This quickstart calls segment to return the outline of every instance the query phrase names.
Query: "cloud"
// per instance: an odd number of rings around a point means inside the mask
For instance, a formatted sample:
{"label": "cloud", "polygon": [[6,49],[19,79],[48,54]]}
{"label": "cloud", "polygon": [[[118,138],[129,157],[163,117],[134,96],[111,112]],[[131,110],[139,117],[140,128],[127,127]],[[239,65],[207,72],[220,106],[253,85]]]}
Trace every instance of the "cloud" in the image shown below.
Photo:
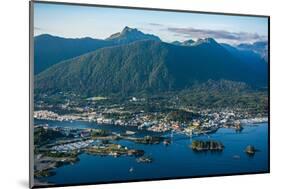
{"label": "cloud", "polygon": [[241,42],[250,41],[262,41],[267,40],[267,36],[262,36],[256,33],[238,32],[231,32],[224,30],[212,30],[204,29],[188,28],[168,27],[167,28],[168,31],[181,36],[183,37],[200,38],[204,38],[209,37],[217,39],[235,41]]}
{"label": "cloud", "polygon": [[150,32],[154,31],[152,29],[144,27],[139,27],[136,29],[143,31]]}
{"label": "cloud", "polygon": [[148,25],[153,26],[160,27],[164,26],[164,25],[156,23],[148,23]]}

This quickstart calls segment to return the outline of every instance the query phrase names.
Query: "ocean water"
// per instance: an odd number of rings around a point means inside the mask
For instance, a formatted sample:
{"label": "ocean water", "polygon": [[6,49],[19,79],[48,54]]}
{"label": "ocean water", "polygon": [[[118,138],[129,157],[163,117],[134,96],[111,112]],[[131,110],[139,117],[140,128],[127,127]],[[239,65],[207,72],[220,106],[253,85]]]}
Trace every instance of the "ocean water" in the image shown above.
{"label": "ocean water", "polygon": [[[174,134],[170,145],[166,146],[161,143],[152,145],[136,144],[132,142],[122,140],[117,142],[130,148],[141,149],[145,151],[145,154],[150,156],[154,159],[152,163],[137,163],[135,157],[131,157],[123,156],[119,157],[103,156],[96,156],[84,154],[79,155],[80,161],[72,165],[67,165],[54,169],[56,175],[44,178],[42,181],[57,184],[77,184],[101,182],[124,181],[140,179],[139,180],[179,177],[186,177],[203,176],[227,174],[268,172],[268,123],[262,123],[260,124],[244,125],[244,129],[239,133],[232,129],[221,128],[215,133],[208,135],[195,137],[191,138],[181,134]],[[44,121],[36,120],[36,123],[47,123],[51,126],[67,126],[83,128],[91,127],[92,128],[101,128],[117,132],[124,132],[127,130],[135,131],[137,129],[130,127],[121,127],[110,125],[98,125],[94,123],[80,122],[68,122]],[[189,146],[193,140],[202,140],[206,140],[210,139],[220,141],[224,144],[225,148],[222,152],[194,152]],[[247,145],[254,145],[258,150],[254,156],[248,156],[244,151]],[[144,131],[140,131],[136,136],[143,136],[149,134],[160,135],[156,133]]]}

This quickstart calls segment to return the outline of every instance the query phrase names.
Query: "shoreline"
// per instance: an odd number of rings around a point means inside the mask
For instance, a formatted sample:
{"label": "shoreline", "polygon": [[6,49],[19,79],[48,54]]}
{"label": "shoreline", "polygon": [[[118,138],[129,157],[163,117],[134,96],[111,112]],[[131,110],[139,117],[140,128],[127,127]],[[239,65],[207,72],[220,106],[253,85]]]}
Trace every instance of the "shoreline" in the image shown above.
{"label": "shoreline", "polygon": [[[73,123],[73,121],[77,121],[87,123],[93,123],[99,126],[113,126],[122,127],[137,128],[137,130],[142,130],[144,129],[139,129],[138,126],[128,125],[117,124],[111,123],[99,123],[95,121],[89,121],[82,119],[69,120],[51,119],[35,118],[35,117],[32,119],[42,121],[47,121],[68,122]],[[238,119],[243,125],[246,124],[255,124],[264,123],[268,123],[268,117],[257,117],[257,118],[239,119]],[[155,132],[156,131],[148,130],[147,131]],[[72,127],[68,126],[66,127],[70,127],[70,128]],[[81,127],[77,127],[75,128],[79,128]],[[160,133],[162,132],[157,132]],[[259,120],[261,121],[258,121]]]}

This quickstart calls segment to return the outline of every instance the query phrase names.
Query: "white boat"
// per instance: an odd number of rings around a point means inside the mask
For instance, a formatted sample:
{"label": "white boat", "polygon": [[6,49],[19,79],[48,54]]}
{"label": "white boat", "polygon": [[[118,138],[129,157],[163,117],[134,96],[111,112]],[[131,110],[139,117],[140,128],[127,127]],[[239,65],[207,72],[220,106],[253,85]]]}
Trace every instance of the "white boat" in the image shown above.
{"label": "white boat", "polygon": [[131,135],[135,134],[136,132],[131,131],[127,130],[126,133],[126,134]]}

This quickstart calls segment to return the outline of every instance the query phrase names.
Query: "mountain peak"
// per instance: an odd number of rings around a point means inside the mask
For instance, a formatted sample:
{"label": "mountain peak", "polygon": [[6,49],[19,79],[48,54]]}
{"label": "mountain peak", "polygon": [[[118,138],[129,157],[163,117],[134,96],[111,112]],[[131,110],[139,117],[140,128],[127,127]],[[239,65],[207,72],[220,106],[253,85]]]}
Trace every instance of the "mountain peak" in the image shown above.
{"label": "mountain peak", "polygon": [[216,39],[210,38],[203,38],[205,39],[199,38],[195,43],[194,45],[209,44],[220,45],[214,40]]}
{"label": "mountain peak", "polygon": [[181,42],[176,40],[176,41],[171,42],[171,44],[176,45],[182,45],[182,43]]}
{"label": "mountain peak", "polygon": [[127,26],[125,26],[121,33],[134,32],[140,32],[135,28],[131,28]]}
{"label": "mountain peak", "polygon": [[206,43],[218,43],[212,38],[207,38],[201,39],[200,37],[197,41],[197,42]]}
{"label": "mountain peak", "polygon": [[139,34],[144,34],[135,28],[131,28],[127,26],[125,26],[121,32],[113,33],[115,34],[109,35],[111,36],[106,39],[109,40],[110,40],[122,37],[126,37],[126,35]]}
{"label": "mountain peak", "polygon": [[127,26],[125,26],[123,30],[128,30],[133,29]]}
{"label": "mountain peak", "polygon": [[172,44],[176,45],[189,46],[194,46],[204,44],[213,44],[218,45],[218,43],[212,38],[203,38],[205,39],[200,38],[196,41],[195,41],[191,39],[181,42],[177,41],[172,42]]}
{"label": "mountain peak", "polygon": [[191,39],[184,41],[182,44],[187,46],[192,45],[196,42],[195,41]]}
{"label": "mountain peak", "polygon": [[160,38],[154,35],[150,34],[146,34],[142,32],[135,28],[131,28],[127,26],[125,26],[121,32],[116,32],[118,33],[113,34],[108,38],[105,40],[117,41],[115,42],[122,43],[126,43],[135,41],[140,40],[155,40],[160,41]]}
{"label": "mountain peak", "polygon": [[135,28],[131,28],[127,26],[125,26],[121,32],[120,34],[120,32],[118,33],[122,36],[123,35],[146,35],[140,31],[139,30]]}

